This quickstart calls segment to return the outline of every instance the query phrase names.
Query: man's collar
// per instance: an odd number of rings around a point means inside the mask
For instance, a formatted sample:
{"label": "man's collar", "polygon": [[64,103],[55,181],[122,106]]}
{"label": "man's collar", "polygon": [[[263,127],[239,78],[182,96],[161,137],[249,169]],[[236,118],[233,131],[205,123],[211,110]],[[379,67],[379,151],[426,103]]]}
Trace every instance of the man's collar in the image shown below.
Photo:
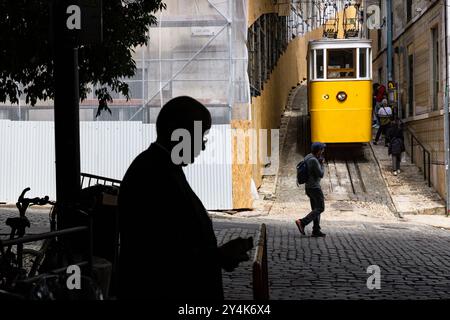
{"label": "man's collar", "polygon": [[172,159],[172,155],[171,153],[166,147],[156,141],[152,143],[150,147],[153,147],[158,149],[167,159],[170,163],[173,166],[177,168],[181,168],[182,166],[175,164]]}
{"label": "man's collar", "polygon": [[168,155],[171,156],[171,152],[165,147],[159,143],[155,141],[156,142],[154,142],[151,144],[157,147],[163,151]]}

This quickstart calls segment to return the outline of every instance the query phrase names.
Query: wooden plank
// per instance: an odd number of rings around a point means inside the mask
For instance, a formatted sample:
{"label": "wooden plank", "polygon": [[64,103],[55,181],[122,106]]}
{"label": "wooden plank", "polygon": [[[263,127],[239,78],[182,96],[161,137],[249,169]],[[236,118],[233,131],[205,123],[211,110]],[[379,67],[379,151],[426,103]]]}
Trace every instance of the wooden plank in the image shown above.
{"label": "wooden plank", "polygon": [[265,224],[262,224],[260,228],[259,237],[257,245],[255,252],[255,257],[253,263],[253,295],[255,301],[266,301],[270,299],[269,290],[268,270],[267,249],[267,229]]}
{"label": "wooden plank", "polygon": [[[250,161],[251,139],[246,139],[245,144],[245,149],[242,151],[243,146],[236,135],[232,139],[232,157],[233,161],[232,168],[232,185],[233,205],[233,209],[249,209],[253,207],[253,200],[251,190],[251,182],[253,171],[253,167]],[[237,129],[244,133],[248,133],[252,126],[251,121],[243,120],[234,120],[231,124],[232,129]],[[243,152],[244,158],[244,162],[240,163],[240,156]]]}
{"label": "wooden plank", "polygon": [[345,162],[336,162],[336,169],[339,181],[339,185],[344,189],[347,194],[352,195],[353,191],[347,166]]}
{"label": "wooden plank", "polygon": [[327,162],[326,168],[326,172],[328,176],[329,184],[329,191],[334,194],[335,190],[339,190],[339,185],[338,176],[336,171],[336,167],[334,161],[330,161],[332,162]]}

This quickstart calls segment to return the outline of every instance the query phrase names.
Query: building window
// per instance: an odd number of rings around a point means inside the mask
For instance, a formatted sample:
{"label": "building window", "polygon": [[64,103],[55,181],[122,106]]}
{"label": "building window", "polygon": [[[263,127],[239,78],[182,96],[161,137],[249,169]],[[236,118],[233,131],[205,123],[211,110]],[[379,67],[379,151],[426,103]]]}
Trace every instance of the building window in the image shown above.
{"label": "building window", "polygon": [[411,117],[414,115],[414,57],[412,53],[411,52],[408,56],[408,107],[408,116]]}
{"label": "building window", "polygon": [[289,43],[295,37],[291,37],[290,30],[293,26],[293,22],[288,17],[282,16],[278,16],[278,14],[270,13],[261,16],[248,30],[248,54],[249,58],[248,65],[248,71],[251,91],[251,95],[255,97],[260,95],[264,88],[264,83],[268,80],[278,61],[287,48]]}
{"label": "building window", "polygon": [[439,110],[438,101],[439,94],[440,80],[440,70],[439,65],[440,61],[439,48],[439,37],[438,28],[437,26],[431,29],[432,47],[431,53],[432,55],[432,91],[433,89],[432,96],[432,110],[434,111]]}
{"label": "building window", "polygon": [[[379,53],[382,49],[382,30],[381,28],[377,30],[377,45],[378,51]],[[379,2],[379,7],[381,10],[382,13],[382,6],[383,4],[381,0]]]}
{"label": "building window", "polygon": [[411,21],[412,17],[412,0],[407,0],[406,3],[406,15],[407,23]]}
{"label": "building window", "polygon": [[377,46],[378,52],[380,52],[382,48],[381,40],[382,34],[382,32],[380,28],[378,31],[377,29]]}
{"label": "building window", "polygon": [[383,69],[381,66],[378,70],[378,83],[382,84],[384,83],[383,80]]}

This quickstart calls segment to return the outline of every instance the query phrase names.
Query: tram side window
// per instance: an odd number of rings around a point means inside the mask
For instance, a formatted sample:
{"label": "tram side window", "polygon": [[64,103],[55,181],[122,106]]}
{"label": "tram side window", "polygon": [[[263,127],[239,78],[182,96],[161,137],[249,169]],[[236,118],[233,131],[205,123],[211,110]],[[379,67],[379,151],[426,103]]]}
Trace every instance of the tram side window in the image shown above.
{"label": "tram side window", "polygon": [[368,78],[367,58],[367,55],[368,49],[364,48],[362,48],[360,49],[359,60],[359,66],[360,68],[359,73],[359,77],[364,78]]}
{"label": "tram side window", "polygon": [[356,78],[356,61],[355,63],[356,55],[356,49],[329,49],[328,52],[328,62],[327,75],[328,79],[352,78]]}
{"label": "tram side window", "polygon": [[324,50],[322,49],[320,50],[316,50],[316,78],[319,79],[323,79],[324,77],[324,63],[323,65],[324,59]]}

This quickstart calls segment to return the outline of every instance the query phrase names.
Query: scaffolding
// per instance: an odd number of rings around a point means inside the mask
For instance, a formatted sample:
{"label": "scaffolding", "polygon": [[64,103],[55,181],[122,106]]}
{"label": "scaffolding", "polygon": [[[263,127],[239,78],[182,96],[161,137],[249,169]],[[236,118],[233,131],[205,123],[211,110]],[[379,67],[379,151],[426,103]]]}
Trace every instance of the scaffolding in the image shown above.
{"label": "scaffolding", "polygon": [[157,14],[158,24],[148,30],[150,41],[148,46],[136,49],[134,57],[142,79],[130,80],[141,84],[143,97],[141,106],[127,120],[141,120],[145,123],[154,123],[161,107],[171,99],[178,96],[187,95],[197,99],[208,107],[213,117],[213,124],[230,124],[232,108],[239,104],[250,104],[250,92],[247,72],[248,58],[247,45],[247,0],[166,0],[168,9]]}

